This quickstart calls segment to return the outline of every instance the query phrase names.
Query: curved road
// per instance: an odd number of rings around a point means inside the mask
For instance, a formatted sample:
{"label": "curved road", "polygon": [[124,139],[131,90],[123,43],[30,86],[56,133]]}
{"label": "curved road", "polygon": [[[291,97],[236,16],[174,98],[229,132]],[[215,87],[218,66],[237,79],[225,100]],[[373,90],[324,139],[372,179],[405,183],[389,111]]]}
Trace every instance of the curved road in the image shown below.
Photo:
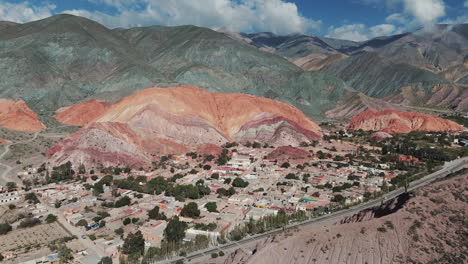
{"label": "curved road", "polygon": [[[174,263],[178,260],[185,260],[192,261],[202,257],[206,257],[211,255],[211,253],[217,253],[220,251],[226,251],[241,248],[246,244],[266,238],[266,237],[280,233],[290,229],[313,224],[319,224],[332,221],[337,221],[346,216],[350,216],[355,214],[362,210],[372,208],[378,206],[383,202],[394,198],[404,193],[405,192],[404,188],[400,188],[385,195],[377,199],[351,207],[351,208],[343,210],[333,213],[308,220],[304,222],[295,223],[283,229],[274,230],[264,233],[251,236],[239,241],[217,246],[217,247],[205,249],[192,253],[185,257],[177,257],[156,263]],[[408,189],[409,192],[433,182],[438,179],[443,178],[454,172],[456,172],[468,167],[468,157],[464,158],[458,159],[450,162],[446,162],[442,168],[438,171],[428,175],[416,181],[410,182]]]}
{"label": "curved road", "polygon": [[[5,169],[1,175],[0,176],[0,184],[6,184],[9,180],[7,176],[13,168],[13,167],[5,163],[2,163],[1,160],[8,154],[10,150],[10,146],[18,144],[31,142],[36,139],[40,132],[35,132],[32,138],[22,141],[12,143],[8,143],[4,144],[4,150],[2,154],[0,154],[0,166],[4,167]],[[12,178],[11,181],[15,181],[18,179]]]}

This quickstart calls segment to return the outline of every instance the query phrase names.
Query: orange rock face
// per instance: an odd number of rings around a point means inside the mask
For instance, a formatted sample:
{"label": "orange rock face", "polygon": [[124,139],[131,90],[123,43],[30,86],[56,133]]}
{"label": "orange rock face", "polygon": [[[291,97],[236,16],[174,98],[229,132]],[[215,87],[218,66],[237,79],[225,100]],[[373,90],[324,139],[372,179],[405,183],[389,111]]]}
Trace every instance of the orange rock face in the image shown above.
{"label": "orange rock face", "polygon": [[19,100],[15,101],[11,100],[0,99],[0,126],[5,127],[5,128],[18,131],[33,132],[39,131],[45,129],[45,125],[42,124],[39,118],[26,104],[23,100]]}
{"label": "orange rock face", "polygon": [[452,121],[437,117],[413,112],[400,112],[392,110],[385,110],[381,111],[367,110],[354,117],[350,122],[347,128],[356,130],[360,129],[367,130],[380,131],[390,133],[408,133],[412,131],[460,131],[465,129],[464,127]]}
{"label": "orange rock face", "polygon": [[121,100],[111,107],[97,122],[119,122],[126,123],[141,111],[145,111],[152,105],[156,105],[160,108],[168,112],[181,116],[197,117],[206,121],[229,138],[234,140],[234,135],[239,129],[243,125],[258,115],[264,113],[268,113],[284,117],[299,124],[304,128],[314,132],[320,136],[320,129],[318,125],[309,119],[300,111],[294,107],[274,100],[242,94],[211,93],[199,88],[191,86],[183,86],[172,88],[154,88],[143,90]]}
{"label": "orange rock face", "polygon": [[273,146],[298,145],[302,142],[320,138],[319,126],[294,107],[274,100],[242,94],[211,93],[199,88],[188,86],[169,88],[153,88],[140,91],[117,102],[98,118],[65,140],[52,147],[47,153],[53,163],[61,163],[68,160],[106,165],[112,165],[125,163],[132,166],[143,166],[150,163],[156,154],[178,154],[196,150],[209,153],[219,153],[221,144],[234,141],[241,143],[249,141],[263,142]]}
{"label": "orange rock face", "polygon": [[8,143],[7,142],[7,141],[3,139],[0,138],[0,144]]}
{"label": "orange rock face", "polygon": [[80,126],[84,126],[90,123],[104,114],[108,110],[110,106],[106,103],[101,101],[95,100],[90,100],[90,101],[59,109],[57,113],[54,117],[55,119],[63,124],[70,125]]}

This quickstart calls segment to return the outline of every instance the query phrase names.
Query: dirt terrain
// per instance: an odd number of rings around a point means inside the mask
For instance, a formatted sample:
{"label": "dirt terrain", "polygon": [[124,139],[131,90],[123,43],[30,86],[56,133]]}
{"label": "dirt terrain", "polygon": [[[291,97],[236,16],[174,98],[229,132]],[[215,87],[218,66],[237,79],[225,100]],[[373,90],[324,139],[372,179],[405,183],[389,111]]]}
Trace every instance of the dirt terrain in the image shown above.
{"label": "dirt terrain", "polygon": [[231,264],[248,263],[262,264],[337,263],[377,264],[396,263],[464,263],[468,262],[467,239],[468,229],[466,223],[468,172],[464,173],[432,184],[420,189],[414,193],[403,195],[386,203],[381,207],[363,211],[356,215],[342,219],[337,223],[319,226],[313,225],[266,239],[250,247],[241,249],[228,254],[223,258],[211,259],[206,262]]}

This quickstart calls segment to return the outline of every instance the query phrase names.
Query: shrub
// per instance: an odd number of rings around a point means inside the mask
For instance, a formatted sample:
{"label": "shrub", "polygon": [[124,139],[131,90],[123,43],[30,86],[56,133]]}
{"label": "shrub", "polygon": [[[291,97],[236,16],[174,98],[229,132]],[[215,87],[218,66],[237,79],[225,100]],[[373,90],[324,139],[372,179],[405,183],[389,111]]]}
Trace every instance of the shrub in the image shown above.
{"label": "shrub", "polygon": [[53,215],[54,214],[49,214],[46,218],[46,220],[45,218],[46,223],[50,224],[56,221],[57,221],[57,216]]}
{"label": "shrub", "polygon": [[10,225],[7,223],[2,223],[4,224],[0,224],[0,235],[2,235],[6,234],[11,231],[12,231],[12,229],[11,225]]}
{"label": "shrub", "polygon": [[189,202],[191,203],[186,204],[183,208],[181,212],[181,216],[195,218],[200,216],[200,211],[197,204],[193,202]]}
{"label": "shrub", "polygon": [[217,258],[218,256],[218,254],[216,253],[212,253],[211,256],[213,258]]}
{"label": "shrub", "polygon": [[382,232],[386,232],[386,228],[382,226],[378,228],[377,227],[377,231]]}

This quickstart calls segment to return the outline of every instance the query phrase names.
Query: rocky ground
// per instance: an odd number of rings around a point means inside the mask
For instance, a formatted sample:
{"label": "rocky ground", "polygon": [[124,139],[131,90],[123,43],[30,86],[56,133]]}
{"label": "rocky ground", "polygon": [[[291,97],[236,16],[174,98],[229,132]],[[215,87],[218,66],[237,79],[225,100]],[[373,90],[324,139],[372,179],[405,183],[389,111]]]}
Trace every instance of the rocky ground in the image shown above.
{"label": "rocky ground", "polygon": [[369,263],[466,263],[468,259],[467,243],[468,239],[467,216],[466,210],[467,204],[468,172],[463,173],[437,182],[420,189],[414,193],[390,201],[381,207],[365,211],[351,217],[344,218],[337,223],[326,225],[312,225],[273,237],[269,238],[249,247],[228,253],[222,258],[207,260],[205,262],[232,264],[244,263],[267,264],[280,263],[284,264],[291,263],[356,263],[360,264]]}

